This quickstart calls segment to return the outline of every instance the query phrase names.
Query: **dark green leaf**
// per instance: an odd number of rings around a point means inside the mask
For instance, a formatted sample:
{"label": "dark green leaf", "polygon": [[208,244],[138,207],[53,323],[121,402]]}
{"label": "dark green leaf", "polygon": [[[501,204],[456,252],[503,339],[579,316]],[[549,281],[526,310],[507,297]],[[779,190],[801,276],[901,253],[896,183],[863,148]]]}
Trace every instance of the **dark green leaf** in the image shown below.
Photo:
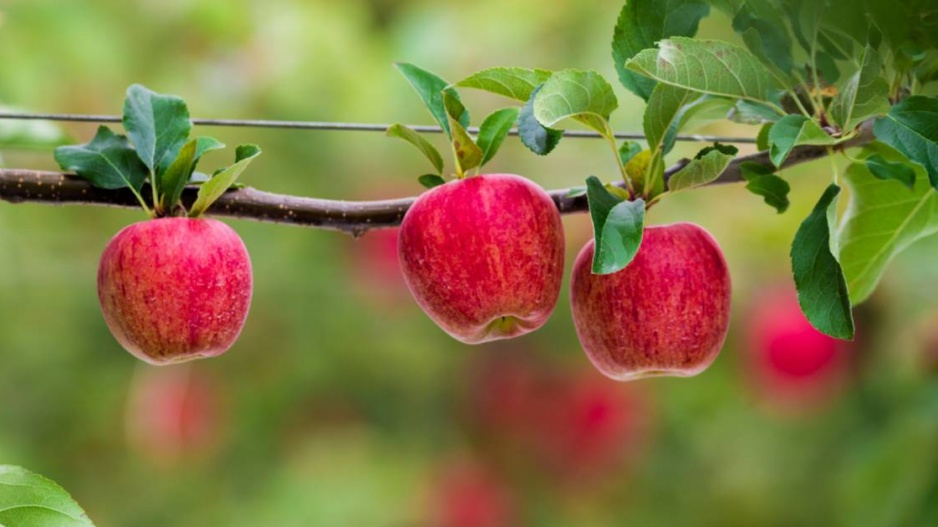
{"label": "dark green leaf", "polygon": [[0,525],[11,527],[93,527],[93,524],[82,509],[71,497],[68,493],[53,481],[19,467],[7,465],[0,465]]}
{"label": "dark green leaf", "polygon": [[158,94],[136,83],[128,88],[123,110],[123,126],[136,148],[137,154],[143,162],[157,177],[156,185],[159,190],[161,185],[159,179],[163,172],[177,157],[179,150],[186,141],[192,127],[187,106],[181,98],[175,96]]}
{"label": "dark green leaf", "polygon": [[770,146],[770,158],[776,166],[780,167],[793,148],[800,145],[828,145],[836,143],[836,139],[829,135],[815,122],[802,115],[788,115],[777,122],[770,130],[768,138]]}
{"label": "dark green leaf", "polygon": [[920,96],[912,96],[893,106],[885,117],[876,120],[874,124],[874,135],[881,141],[891,146],[911,159],[925,167],[933,187],[938,189],[938,99]]}
{"label": "dark green leaf", "polygon": [[826,190],[813,210],[801,225],[796,234],[791,251],[792,268],[800,305],[804,313],[813,326],[823,333],[839,339],[852,339],[855,331],[847,287],[843,271],[834,253],[836,243],[832,241],[837,198],[841,189],[832,183]]}
{"label": "dark green leaf", "polygon": [[793,67],[792,46],[791,40],[784,24],[779,24],[780,13],[774,13],[771,18],[762,18],[748,5],[744,5],[736,14],[732,22],[733,29],[742,36],[748,48],[768,66],[775,68],[785,76],[790,76]]}
{"label": "dark green leaf", "polygon": [[199,217],[230,187],[234,184],[243,171],[261,152],[260,148],[253,144],[239,145],[236,150],[236,162],[228,167],[217,171],[210,180],[200,186],[197,197],[189,212],[189,217]]}
{"label": "dark green leaf", "polygon": [[419,183],[428,189],[445,184],[446,181],[438,174],[426,174],[418,178]]}
{"label": "dark green leaf", "polygon": [[881,180],[895,180],[901,183],[911,190],[915,185],[916,176],[910,162],[904,163],[895,163],[887,160],[878,154],[874,154],[866,159],[866,165],[870,172],[877,178]]}
{"label": "dark green leaf", "polygon": [[436,147],[421,135],[412,129],[401,124],[393,124],[387,129],[386,134],[389,137],[394,137],[402,139],[415,146],[431,163],[436,170],[437,174],[442,173],[444,165],[443,159]]}
{"label": "dark green leaf", "polygon": [[786,181],[774,173],[773,167],[753,162],[745,162],[740,165],[740,170],[743,177],[747,182],[746,189],[756,195],[763,197],[766,204],[776,209],[779,214],[785,212],[790,204],[789,198],[790,186]]}
{"label": "dark green leaf", "polygon": [[623,201],[609,192],[594,175],[586,179],[589,207],[594,229],[595,248],[592,266],[592,274],[609,274],[619,271],[630,263],[639,249],[643,233],[645,204],[643,200]]}
{"label": "dark green leaf", "polygon": [[[405,77],[421,98],[431,114],[444,130],[448,137],[452,138],[446,108],[444,107],[443,94],[444,89],[452,97],[459,101],[459,96],[455,89],[449,87],[449,83],[438,76],[409,63],[396,63],[396,67]],[[465,128],[469,125],[469,112],[464,112],[460,115],[455,116],[458,122]]]}
{"label": "dark green leaf", "polygon": [[551,71],[536,69],[528,69],[513,67],[497,67],[478,72],[457,83],[456,86],[479,89],[514,99],[524,103],[530,99],[534,89],[542,84],[552,75]]}
{"label": "dark green leaf", "polygon": [[763,123],[757,135],[756,140],[756,146],[757,150],[762,151],[769,150],[770,146],[768,136],[771,129],[774,123]]}
{"label": "dark green leaf", "polygon": [[641,51],[655,46],[658,41],[674,36],[692,37],[696,34],[700,20],[709,14],[709,7],[704,0],[629,0],[622,8],[613,34],[612,52],[615,65],[621,84],[643,99],[649,100],[656,81],[640,75],[626,68],[625,63]]}
{"label": "dark green leaf", "polygon": [[533,107],[535,98],[541,87],[537,87],[532,93],[530,100],[520,109],[518,120],[518,124],[519,138],[524,145],[533,152],[538,155],[546,155],[554,149],[561,139],[563,135],[563,131],[549,128],[542,125],[535,117]]}
{"label": "dark green leaf", "polygon": [[863,121],[871,117],[882,115],[889,111],[888,84],[883,76],[882,64],[877,51],[868,46],[864,50],[863,54],[860,58],[860,69],[840,89],[831,106],[831,114],[835,121],[839,123],[844,131],[851,131]]}
{"label": "dark green leaf", "polygon": [[107,189],[117,189],[127,187],[139,191],[148,175],[148,169],[141,161],[125,136],[115,134],[107,127],[101,125],[92,141],[83,145],[57,147],[54,152],[55,159],[64,171],[73,171],[96,187]]}
{"label": "dark green leaf", "polygon": [[171,213],[179,199],[195,167],[198,139],[191,139],[180,149],[179,154],[163,174],[162,183],[162,192],[157,213]]}
{"label": "dark green leaf", "polygon": [[477,144],[483,150],[483,156],[480,166],[483,166],[490,161],[497,152],[510,130],[517,120],[519,112],[517,108],[505,108],[496,111],[491,114],[481,123],[477,140]]}

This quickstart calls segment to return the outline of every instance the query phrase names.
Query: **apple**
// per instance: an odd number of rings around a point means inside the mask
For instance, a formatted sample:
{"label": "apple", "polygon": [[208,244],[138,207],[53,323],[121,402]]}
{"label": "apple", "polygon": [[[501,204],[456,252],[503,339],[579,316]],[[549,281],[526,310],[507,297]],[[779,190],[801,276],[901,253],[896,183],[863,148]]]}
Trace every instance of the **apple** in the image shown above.
{"label": "apple", "polygon": [[693,376],[705,370],[719,354],[728,331],[731,293],[730,275],[720,247],[708,232],[695,224],[676,223],[645,228],[642,244],[631,263],[616,273],[601,275],[590,273],[595,242],[589,241],[575,260],[571,283],[571,305],[575,327],[581,344],[589,359],[598,370],[610,378],[623,381],[652,376]]}
{"label": "apple", "polygon": [[529,180],[511,174],[490,174],[456,180],[431,189],[420,196],[405,214],[400,230],[399,257],[406,282],[418,305],[445,331],[458,340],[471,344],[518,336],[537,329],[546,322],[555,307],[562,279],[564,252],[563,228],[558,210],[547,193]]}
{"label": "apple", "polygon": [[512,496],[500,478],[481,462],[469,458],[450,462],[443,466],[441,472],[435,477],[430,491],[427,522],[430,527],[507,527],[515,524]]}
{"label": "apple", "polygon": [[98,272],[98,294],[104,318],[115,339],[131,354],[151,364],[166,364],[219,355],[229,349],[237,338],[245,322],[252,294],[252,275],[250,258],[240,237],[228,225],[212,219],[161,218],[137,223],[124,228],[109,242],[102,255]]}

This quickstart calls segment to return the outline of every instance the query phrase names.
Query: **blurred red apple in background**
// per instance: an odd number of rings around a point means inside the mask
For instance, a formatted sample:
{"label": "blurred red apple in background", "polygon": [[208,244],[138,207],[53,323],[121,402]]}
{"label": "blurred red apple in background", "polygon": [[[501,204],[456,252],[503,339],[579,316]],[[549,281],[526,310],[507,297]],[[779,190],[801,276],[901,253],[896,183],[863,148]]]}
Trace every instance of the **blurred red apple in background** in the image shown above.
{"label": "blurred red apple in background", "polygon": [[417,303],[446,332],[458,340],[472,344],[521,335],[537,329],[546,322],[555,307],[563,274],[564,236],[559,212],[548,194],[533,182],[516,175],[494,174],[470,177],[440,185],[422,194],[406,213],[400,231],[399,254],[404,277]]}
{"label": "blurred red apple in background", "polygon": [[213,450],[222,435],[223,422],[218,387],[205,376],[187,365],[164,368],[146,367],[135,376],[128,395],[128,404],[126,420],[129,444],[137,452],[155,462],[170,464],[199,457]]}
{"label": "blurred red apple in background", "polygon": [[802,313],[793,286],[770,288],[756,298],[745,325],[746,331],[745,341],[747,364],[746,373],[750,378],[752,387],[763,400],[780,410],[804,410],[821,405],[837,392],[848,374],[848,360],[850,343],[827,336],[815,329]]}
{"label": "blurred red apple in background", "polygon": [[516,525],[513,499],[509,490],[493,471],[478,461],[467,458],[449,462],[441,468],[440,472],[434,479],[429,490],[429,499],[427,513],[427,526],[432,527],[507,527]]}
{"label": "blurred red apple in background", "polygon": [[590,361],[607,377],[623,381],[652,376],[691,376],[700,373],[714,361],[722,348],[729,324],[731,289],[729,272],[720,247],[708,232],[693,223],[677,223],[669,225],[646,227],[640,248],[631,263],[619,272],[606,275],[591,274],[594,241],[588,242],[575,261],[571,282],[571,304],[574,322],[580,342]]}

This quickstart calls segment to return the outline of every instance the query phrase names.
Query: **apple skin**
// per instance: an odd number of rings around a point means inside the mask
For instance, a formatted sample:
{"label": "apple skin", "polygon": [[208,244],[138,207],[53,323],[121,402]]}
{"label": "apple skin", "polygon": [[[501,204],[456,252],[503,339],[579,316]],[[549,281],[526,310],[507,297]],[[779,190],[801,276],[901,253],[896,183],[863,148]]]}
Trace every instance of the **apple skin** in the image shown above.
{"label": "apple skin", "polygon": [[213,219],[161,218],[127,226],[111,240],[103,252],[98,273],[98,294],[104,319],[115,338],[130,353],[148,363],[160,365],[219,355],[229,349],[238,337],[248,314],[252,293],[252,273],[249,255],[238,234],[225,224]]}
{"label": "apple skin", "polygon": [[546,322],[556,305],[563,274],[564,246],[563,228],[558,210],[548,194],[534,183],[517,175],[493,174],[476,176],[450,182],[427,191],[418,198],[405,215],[400,229],[399,256],[403,275],[418,305],[445,331],[459,341],[471,344],[518,336],[537,329]]}
{"label": "apple skin", "polygon": [[580,342],[589,359],[600,372],[613,379],[623,381],[652,376],[693,376],[705,370],[720,352],[728,330],[731,294],[730,276],[721,249],[709,233],[695,224],[676,223],[645,228],[642,243],[633,261],[621,271],[606,275],[590,274],[595,241],[588,242],[575,260],[571,283],[571,303],[574,322]]}

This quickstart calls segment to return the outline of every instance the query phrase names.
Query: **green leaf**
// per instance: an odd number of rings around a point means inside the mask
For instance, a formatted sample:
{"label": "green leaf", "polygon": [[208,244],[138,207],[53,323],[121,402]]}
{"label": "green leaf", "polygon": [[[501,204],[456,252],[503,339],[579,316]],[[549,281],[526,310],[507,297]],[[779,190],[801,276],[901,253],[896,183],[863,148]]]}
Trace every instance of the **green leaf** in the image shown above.
{"label": "green leaf", "polygon": [[[394,65],[404,76],[421,98],[431,114],[444,130],[449,138],[452,138],[447,111],[444,106],[443,95],[444,91],[458,101],[459,96],[455,89],[449,87],[449,83],[433,73],[408,63],[398,63]],[[469,114],[465,111],[461,114],[456,116],[458,122],[464,127],[469,126]]]}
{"label": "green leaf", "polygon": [[567,118],[573,118],[605,135],[609,134],[608,118],[617,107],[617,101],[611,85],[598,73],[594,71],[564,70],[553,74],[534,95],[534,115],[539,122],[546,127],[550,127]]}
{"label": "green leaf", "polygon": [[244,170],[262,151],[257,145],[246,144],[237,146],[236,153],[236,163],[216,172],[209,181],[205,182],[200,186],[196,200],[190,209],[189,216],[193,218],[201,216],[211,205],[233,185]]}
{"label": "green leaf", "polygon": [[725,170],[738,152],[734,147],[725,148],[723,144],[721,148],[709,147],[704,149],[687,165],[672,176],[668,182],[668,187],[671,192],[675,192],[707,184],[717,179]]}
{"label": "green leaf", "polygon": [[642,152],[643,148],[637,141],[624,141],[620,146],[618,151],[622,164],[626,165],[637,155]]}
{"label": "green leaf", "polygon": [[455,86],[479,89],[500,95],[523,102],[527,102],[536,88],[545,82],[553,73],[547,70],[518,68],[514,67],[495,67],[478,72],[458,82]]}
{"label": "green leaf", "polygon": [[483,156],[480,166],[483,166],[490,161],[497,152],[506,137],[517,120],[519,112],[517,108],[506,108],[497,110],[484,119],[480,126],[477,143],[483,152]]}
{"label": "green leaf", "polygon": [[536,154],[541,156],[546,155],[554,149],[561,139],[563,135],[563,131],[546,127],[537,120],[534,114],[534,100],[541,88],[537,87],[532,93],[531,97],[527,103],[520,109],[518,120],[518,125],[519,137],[522,143],[529,149]]}
{"label": "green leaf", "polygon": [[451,133],[451,146],[457,165],[457,172],[461,178],[467,171],[480,166],[484,153],[454,115],[459,115],[463,105],[448,92],[444,92],[443,97],[448,116]]}
{"label": "green leaf", "polygon": [[431,163],[436,170],[437,174],[442,174],[444,163],[442,156],[434,145],[421,135],[412,129],[402,124],[393,124],[387,129],[386,134],[389,137],[394,137],[402,139],[415,146]]}
{"label": "green leaf", "polygon": [[569,198],[574,198],[586,195],[587,191],[587,186],[579,186],[577,187],[573,187],[569,189],[565,196]]}
{"label": "green leaf", "polygon": [[226,145],[214,138],[206,136],[197,137],[197,145],[195,153],[195,160],[196,165],[203,155],[211,151],[223,149]]}
{"label": "green leaf", "polygon": [[729,43],[713,40],[700,40],[681,37],[675,37],[659,42],[659,49],[649,49],[642,51],[627,63],[628,68],[660,82],[703,93],[759,101],[768,101],[769,92],[775,85],[764,65],[748,50]]}
{"label": "green leaf", "polygon": [[138,84],[128,87],[123,109],[123,125],[129,137],[136,147],[137,154],[143,162],[158,178],[154,183],[159,191],[161,187],[160,178],[162,173],[177,156],[180,149],[187,139],[192,126],[186,104],[180,97],[158,94]]}
{"label": "green leaf", "polygon": [[786,77],[790,75],[793,67],[792,46],[791,40],[784,24],[778,23],[782,15],[776,10],[767,17],[760,16],[751,6],[744,4],[736,14],[732,22],[733,29],[742,36],[748,48],[768,66],[776,69]]}
{"label": "green leaf", "polygon": [[115,134],[107,127],[101,125],[92,141],[83,145],[62,146],[55,149],[54,158],[64,171],[73,171],[96,187],[107,189],[116,189],[129,187],[138,192],[149,174],[147,168],[141,161],[125,136]]}
{"label": "green leaf", "polygon": [[643,235],[645,203],[642,199],[631,201],[622,201],[607,190],[595,175],[586,179],[588,202],[594,230],[595,247],[592,268],[592,274],[609,274],[619,271],[630,263],[639,249]]}
{"label": "green leaf", "polygon": [[866,159],[866,166],[872,174],[872,175],[881,180],[895,180],[901,183],[911,190],[915,186],[916,174],[910,161],[894,163],[887,160],[881,155],[875,154]]}
{"label": "green leaf", "polygon": [[757,150],[762,151],[769,150],[770,146],[769,141],[769,133],[774,123],[763,123],[757,135],[756,140],[756,146]]}
{"label": "green leaf", "polygon": [[173,208],[180,198],[183,190],[195,168],[198,139],[190,139],[181,149],[178,156],[163,174],[162,183],[162,192],[158,209],[158,213],[172,213]]}
{"label": "green leaf", "polygon": [[[849,166],[846,172],[846,179],[851,191],[851,200],[843,219],[840,233],[841,249],[841,260],[849,289],[852,302],[858,304],[868,298],[875,288],[890,261],[898,254],[919,239],[938,232],[938,195],[930,187],[923,168],[917,165],[912,166],[918,177],[912,191],[893,182],[876,178],[865,164],[855,163]],[[898,159],[889,156],[889,160],[894,162]]]}
{"label": "green leaf", "polygon": [[833,231],[837,197],[841,189],[832,183],[826,190],[811,213],[803,222],[797,232],[791,250],[792,269],[801,309],[814,327],[823,333],[839,339],[852,339],[855,332],[848,292],[843,270],[834,253],[835,241],[832,235]]}
{"label": "green leaf", "polygon": [[427,174],[419,177],[418,180],[420,184],[429,189],[445,184],[446,182],[440,175],[436,174]]}
{"label": "green leaf", "polygon": [[93,524],[82,509],[65,490],[53,481],[19,467],[7,465],[0,465],[0,525],[11,527],[93,527]]}
{"label": "green leaf", "polygon": [[793,148],[800,145],[827,145],[836,143],[836,139],[829,135],[814,121],[802,115],[789,115],[776,122],[769,132],[768,139],[770,147],[770,157],[775,166],[780,167]]}
{"label": "green leaf", "polygon": [[700,94],[681,88],[664,84],[658,84],[654,89],[649,99],[644,112],[643,121],[644,132],[650,149],[661,154],[669,153],[674,144],[685,105],[697,98]]}
{"label": "green leaf", "polygon": [[629,0],[622,8],[613,34],[612,51],[615,66],[621,83],[629,90],[647,101],[655,86],[655,82],[626,68],[626,62],[643,50],[654,47],[658,41],[674,36],[693,37],[697,32],[700,20],[709,14],[709,5],[701,0]]}
{"label": "green leaf", "polygon": [[887,113],[890,107],[888,97],[889,87],[883,76],[882,64],[878,54],[873,48],[866,46],[860,59],[860,69],[840,89],[831,106],[831,114],[835,121],[841,124],[842,129],[846,131],[852,130],[863,121],[869,118]]}
{"label": "green leaf", "polygon": [[733,108],[726,117],[733,122],[745,124],[757,124],[774,123],[781,119],[785,115],[780,113],[773,107],[753,101],[743,100],[738,100]]}
{"label": "green leaf", "polygon": [[912,96],[893,106],[885,117],[876,120],[874,124],[874,135],[881,141],[891,146],[909,158],[925,167],[933,187],[938,189],[938,99],[920,96]]}
{"label": "green leaf", "polygon": [[784,213],[790,205],[788,195],[790,191],[790,186],[787,181],[775,174],[773,167],[754,162],[745,162],[740,164],[740,170],[743,177],[748,183],[745,188],[754,194],[763,197],[766,204],[776,209],[779,214]]}

